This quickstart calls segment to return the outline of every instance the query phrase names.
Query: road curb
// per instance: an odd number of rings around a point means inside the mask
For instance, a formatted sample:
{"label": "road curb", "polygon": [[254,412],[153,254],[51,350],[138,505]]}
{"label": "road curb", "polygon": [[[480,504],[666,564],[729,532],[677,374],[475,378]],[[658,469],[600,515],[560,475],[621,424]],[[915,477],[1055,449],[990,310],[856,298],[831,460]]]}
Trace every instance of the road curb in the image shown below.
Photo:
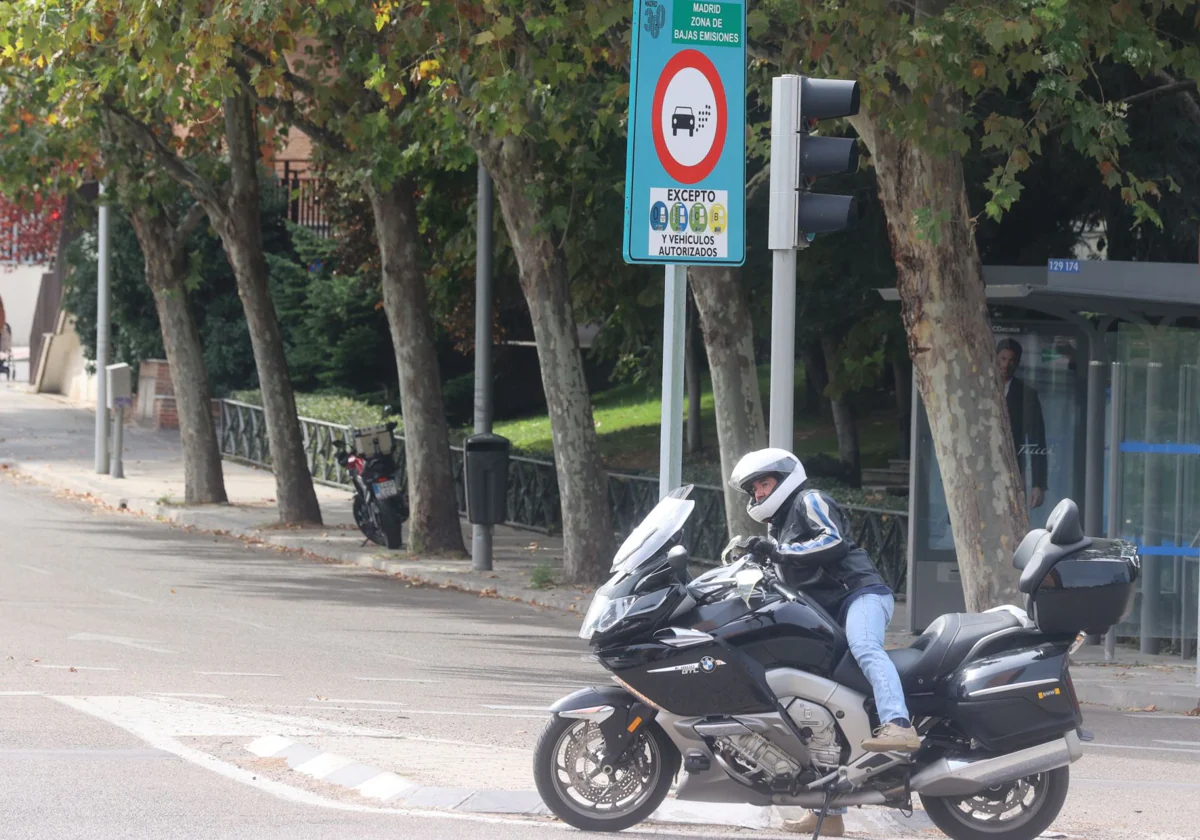
{"label": "road curb", "polygon": [[1131,710],[1146,710],[1153,705],[1155,711],[1186,714],[1200,707],[1200,687],[1182,685],[1176,686],[1172,685],[1138,686],[1106,680],[1090,679],[1084,670],[1087,666],[1075,666],[1072,673],[1072,680],[1081,703]]}

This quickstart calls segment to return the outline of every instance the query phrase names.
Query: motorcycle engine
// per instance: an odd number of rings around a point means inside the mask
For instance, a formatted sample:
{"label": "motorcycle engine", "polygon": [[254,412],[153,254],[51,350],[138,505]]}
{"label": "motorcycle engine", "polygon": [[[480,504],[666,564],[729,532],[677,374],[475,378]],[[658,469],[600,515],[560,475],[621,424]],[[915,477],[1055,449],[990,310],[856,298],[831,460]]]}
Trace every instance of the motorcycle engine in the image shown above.
{"label": "motorcycle engine", "polygon": [[811,732],[811,737],[805,742],[811,761],[817,768],[829,771],[836,769],[841,763],[842,746],[834,717],[825,707],[798,698],[785,708],[792,719],[803,733]]}
{"label": "motorcycle engine", "polygon": [[717,738],[716,743],[727,755],[731,754],[743,766],[752,773],[762,775],[767,782],[780,777],[793,777],[801,771],[801,767],[791,756],[759,734],[751,732],[743,735],[728,736]]}

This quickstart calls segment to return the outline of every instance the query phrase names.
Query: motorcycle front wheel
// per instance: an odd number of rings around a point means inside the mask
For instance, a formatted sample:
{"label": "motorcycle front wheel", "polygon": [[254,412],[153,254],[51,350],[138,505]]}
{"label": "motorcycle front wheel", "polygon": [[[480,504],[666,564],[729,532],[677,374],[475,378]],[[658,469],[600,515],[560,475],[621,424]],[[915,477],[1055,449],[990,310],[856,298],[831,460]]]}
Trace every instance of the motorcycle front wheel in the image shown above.
{"label": "motorcycle front wheel", "polygon": [[928,797],[921,794],[921,801],[928,816],[941,831],[955,840],[1032,840],[1048,829],[1058,815],[1065,801],[1069,785],[1069,767],[1064,767],[997,785],[975,794],[959,797]]}
{"label": "motorcycle front wheel", "polygon": [[680,753],[658,726],[653,724],[643,728],[614,766],[602,769],[598,763],[604,751],[604,740],[598,725],[592,721],[563,718],[556,715],[543,731],[535,751],[535,781],[542,800],[555,815],[571,826],[584,831],[619,831],[642,822],[658,808],[667,794],[680,766]]}

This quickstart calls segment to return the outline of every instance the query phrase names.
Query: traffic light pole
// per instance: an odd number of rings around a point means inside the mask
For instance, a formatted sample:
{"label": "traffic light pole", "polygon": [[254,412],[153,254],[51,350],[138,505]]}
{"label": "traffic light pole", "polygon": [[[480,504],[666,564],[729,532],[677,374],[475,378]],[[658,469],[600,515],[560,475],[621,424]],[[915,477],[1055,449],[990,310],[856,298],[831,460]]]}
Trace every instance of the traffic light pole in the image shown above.
{"label": "traffic light pole", "polygon": [[856,171],[858,159],[856,140],[849,138],[808,136],[808,121],[855,115],[859,109],[858,82],[847,80],[812,79],[798,75],[785,75],[772,79],[769,246],[773,254],[769,446],[792,450],[793,439],[797,250],[805,248],[816,234],[847,230],[855,226],[856,206],[854,197],[812,193],[808,186],[817,176]]}
{"label": "traffic light pole", "polygon": [[769,247],[773,254],[771,339],[769,446],[792,450],[793,426],[795,350],[796,253],[797,241],[796,217],[798,164],[800,76],[789,75],[773,78],[770,163]]}

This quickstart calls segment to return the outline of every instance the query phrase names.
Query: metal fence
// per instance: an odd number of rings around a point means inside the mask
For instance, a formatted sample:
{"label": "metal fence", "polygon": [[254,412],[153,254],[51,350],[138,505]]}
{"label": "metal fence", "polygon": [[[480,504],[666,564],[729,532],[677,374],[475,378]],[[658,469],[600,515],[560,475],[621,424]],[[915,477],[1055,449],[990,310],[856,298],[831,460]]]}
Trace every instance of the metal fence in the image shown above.
{"label": "metal fence", "polygon": [[[508,468],[508,525],[549,534],[561,533],[560,500],[556,468],[554,462],[513,455]],[[906,512],[845,505],[854,540],[871,555],[890,587],[902,592],[905,584],[908,517]],[[270,469],[270,455],[262,408],[234,400],[221,400],[219,439],[223,456]],[[697,485],[691,496],[697,506],[684,531],[686,545],[697,560],[715,561],[729,538],[724,511],[724,495],[721,487]],[[608,494],[615,532],[623,540],[658,502],[659,483],[656,477],[608,473]],[[334,460],[333,439],[349,440],[351,427],[300,417],[308,466],[316,482],[337,486],[350,486],[349,476]],[[466,511],[462,448],[451,446],[451,462],[455,479],[457,509],[463,515]],[[398,436],[396,458],[400,468],[398,480],[406,491],[407,477],[404,468],[405,441]]]}

